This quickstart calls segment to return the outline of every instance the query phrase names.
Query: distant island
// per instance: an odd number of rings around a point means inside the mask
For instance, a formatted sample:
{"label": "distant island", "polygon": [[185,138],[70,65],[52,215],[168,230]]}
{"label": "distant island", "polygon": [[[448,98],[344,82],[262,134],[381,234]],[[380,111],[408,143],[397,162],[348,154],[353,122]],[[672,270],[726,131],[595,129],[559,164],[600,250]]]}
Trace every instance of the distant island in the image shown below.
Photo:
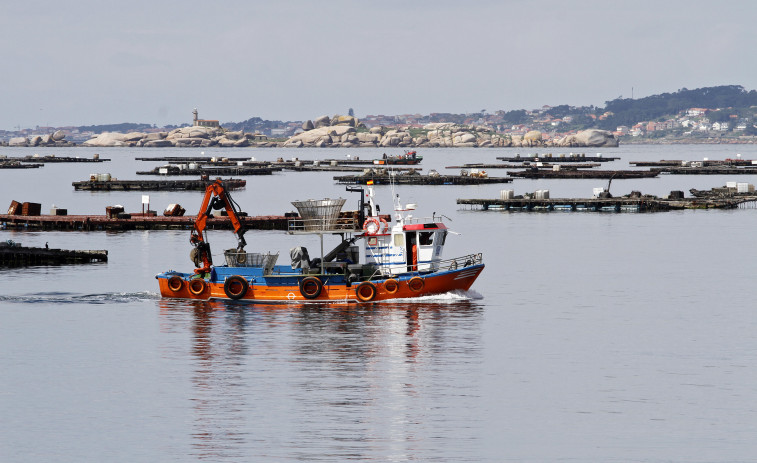
{"label": "distant island", "polygon": [[368,115],[358,120],[351,108],[346,115],[323,116],[305,121],[267,121],[256,116],[241,123],[199,119],[195,109],[192,122],[181,126],[156,127],[152,125],[131,123],[74,127],[39,127],[14,131],[0,131],[0,144],[8,146],[127,146],[150,147],[176,146],[265,147],[570,147],[612,147],[622,143],[754,143],[757,138],[757,92],[735,85],[689,89],[684,88],[677,91],[637,99],[620,97],[606,103],[604,107],[559,105],[530,110],[498,111],[461,114],[447,113],[387,115]]}

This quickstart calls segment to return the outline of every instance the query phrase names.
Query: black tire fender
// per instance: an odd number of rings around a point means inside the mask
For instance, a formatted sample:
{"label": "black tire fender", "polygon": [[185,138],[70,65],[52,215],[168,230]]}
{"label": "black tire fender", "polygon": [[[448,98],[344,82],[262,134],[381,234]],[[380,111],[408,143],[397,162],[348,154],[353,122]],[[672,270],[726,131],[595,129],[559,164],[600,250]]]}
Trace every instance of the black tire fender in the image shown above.
{"label": "black tire fender", "polygon": [[300,293],[307,299],[314,299],[318,297],[321,293],[323,288],[323,284],[319,278],[312,276],[307,276],[300,281],[299,285]]}
{"label": "black tire fender", "polygon": [[230,277],[226,278],[224,285],[224,291],[227,296],[231,299],[236,300],[243,298],[246,294],[249,288],[249,284],[246,279],[239,275],[235,275]]}

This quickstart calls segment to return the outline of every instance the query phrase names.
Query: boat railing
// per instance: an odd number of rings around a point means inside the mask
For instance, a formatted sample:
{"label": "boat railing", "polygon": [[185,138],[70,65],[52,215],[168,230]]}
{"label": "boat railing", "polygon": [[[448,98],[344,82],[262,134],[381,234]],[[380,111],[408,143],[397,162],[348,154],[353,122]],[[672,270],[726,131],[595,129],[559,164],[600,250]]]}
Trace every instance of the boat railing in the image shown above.
{"label": "boat railing", "polygon": [[436,221],[436,217],[409,217],[405,216],[404,219],[405,224],[414,224],[423,223],[434,222]]}
{"label": "boat railing", "polygon": [[328,233],[351,232],[361,230],[361,226],[354,217],[340,217],[336,220],[325,217],[321,218],[305,219],[297,217],[288,221],[288,233],[303,233],[324,232]]}
{"label": "boat railing", "polygon": [[476,253],[450,259],[441,260],[435,263],[439,271],[454,270],[482,263],[483,261],[482,253]]}
{"label": "boat railing", "polygon": [[279,255],[278,251],[274,254],[270,253],[256,253],[241,251],[234,249],[229,249],[224,252],[225,259],[229,267],[254,267],[263,268],[265,274],[270,274],[277,261]]}
{"label": "boat railing", "polygon": [[[429,263],[419,264],[418,269],[422,273],[430,272],[431,273],[446,271],[455,270],[483,263],[482,253],[470,254],[450,259],[435,261]],[[397,273],[387,271],[386,267],[379,267],[369,276],[365,279],[371,280],[392,277]]]}

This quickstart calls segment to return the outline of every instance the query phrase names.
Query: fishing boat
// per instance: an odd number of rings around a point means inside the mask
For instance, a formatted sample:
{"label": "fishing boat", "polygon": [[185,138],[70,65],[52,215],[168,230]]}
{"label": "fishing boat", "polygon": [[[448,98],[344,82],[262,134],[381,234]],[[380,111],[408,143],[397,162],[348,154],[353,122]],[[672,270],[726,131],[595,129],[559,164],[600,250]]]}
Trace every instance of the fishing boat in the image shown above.
{"label": "fishing boat", "polygon": [[[485,267],[480,252],[445,260],[442,255],[446,239],[451,232],[436,213],[430,218],[413,218],[414,204],[402,205],[398,195],[394,195],[394,224],[389,226],[390,216],[380,214],[374,199],[374,188],[347,187],[347,191],[360,193],[359,210],[342,212],[343,198],[291,202],[300,212],[288,222],[288,233],[293,236],[316,235],[320,238],[320,257],[311,259],[306,247],[296,246],[290,249],[291,265],[277,265],[279,252],[246,252],[243,223],[239,219],[239,209],[220,179],[208,187],[190,237],[191,248],[190,257],[197,268],[192,272],[167,271],[156,275],[162,297],[206,300],[223,299],[268,302],[332,302],[369,303],[468,290]],[[237,240],[237,248],[224,251],[225,264],[215,266],[205,232],[205,224],[212,211],[225,209],[232,223]],[[338,238],[338,244],[329,253],[323,254],[325,237]]]}
{"label": "fishing boat", "polygon": [[381,159],[377,159],[373,161],[374,164],[381,165],[415,165],[419,164],[422,160],[424,156],[417,155],[417,151],[405,151],[405,153],[401,155],[384,155]]}

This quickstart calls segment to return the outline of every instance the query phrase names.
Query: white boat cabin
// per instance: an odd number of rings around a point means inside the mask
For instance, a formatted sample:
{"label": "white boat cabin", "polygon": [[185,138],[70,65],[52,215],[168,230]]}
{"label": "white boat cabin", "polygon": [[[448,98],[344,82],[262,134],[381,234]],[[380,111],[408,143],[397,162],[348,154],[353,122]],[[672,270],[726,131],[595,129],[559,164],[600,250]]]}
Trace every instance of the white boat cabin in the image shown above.
{"label": "white boat cabin", "polygon": [[385,221],[381,220],[373,201],[373,192],[371,188],[367,194],[371,210],[365,226],[366,234],[364,245],[366,263],[375,265],[385,274],[396,274],[419,271],[438,271],[439,263],[442,259],[443,249],[448,232],[446,225],[431,218],[420,220],[404,214],[415,209],[415,205],[409,204],[403,208],[400,207],[398,197],[395,206],[395,215],[396,223],[391,228],[387,226]]}

